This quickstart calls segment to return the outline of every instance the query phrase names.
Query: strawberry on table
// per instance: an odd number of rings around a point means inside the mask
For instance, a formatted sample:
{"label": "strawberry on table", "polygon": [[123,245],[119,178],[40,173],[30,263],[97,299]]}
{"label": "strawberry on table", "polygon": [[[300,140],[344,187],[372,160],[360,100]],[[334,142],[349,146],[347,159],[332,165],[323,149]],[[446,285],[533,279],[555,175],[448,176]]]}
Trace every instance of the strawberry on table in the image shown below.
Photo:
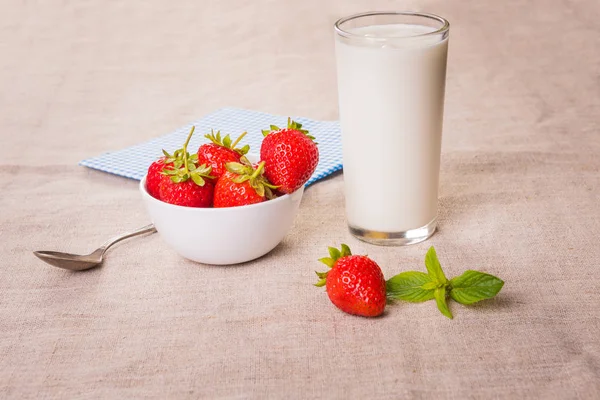
{"label": "strawberry on table", "polygon": [[198,148],[198,163],[205,164],[212,168],[212,175],[218,179],[226,171],[225,164],[229,162],[239,162],[240,158],[250,150],[248,144],[240,148],[236,148],[237,145],[246,134],[246,131],[241,135],[232,143],[229,134],[222,138],[219,130],[216,134],[211,130],[210,134],[204,136],[212,142],[203,144]]}
{"label": "strawberry on table", "polygon": [[159,183],[159,199],[165,202],[176,205],[191,207],[211,207],[213,201],[214,185],[211,180],[214,178],[211,174],[211,167],[204,164],[198,166],[198,161],[197,154],[190,155],[187,151],[187,147],[195,129],[193,126],[182,148],[175,151],[172,155],[163,150],[165,157],[162,163],[166,164],[161,173],[163,176]]}
{"label": "strawberry on table", "polygon": [[319,153],[317,145],[314,141],[314,137],[310,135],[308,131],[302,128],[302,124],[292,121],[288,118],[287,128],[281,129],[271,124],[270,130],[263,130],[264,137],[260,152],[261,160],[265,162],[265,175],[272,184],[277,185],[280,192],[288,194],[294,192],[308,181],[316,169],[319,159]]}
{"label": "strawberry on table", "polygon": [[319,260],[331,268],[328,272],[316,272],[319,280],[316,286],[326,286],[327,293],[332,303],[344,312],[367,317],[374,317],[383,314],[386,303],[386,284],[384,276],[379,266],[367,256],[352,255],[348,245],[342,244],[341,251],[333,247],[329,247],[330,256]]}
{"label": "strawberry on table", "polygon": [[216,183],[214,195],[214,208],[242,206],[258,203],[274,197],[272,191],[277,186],[271,185],[263,175],[265,162],[260,162],[256,168],[248,161],[246,157],[242,157],[239,163],[235,162],[226,163],[226,170]]}

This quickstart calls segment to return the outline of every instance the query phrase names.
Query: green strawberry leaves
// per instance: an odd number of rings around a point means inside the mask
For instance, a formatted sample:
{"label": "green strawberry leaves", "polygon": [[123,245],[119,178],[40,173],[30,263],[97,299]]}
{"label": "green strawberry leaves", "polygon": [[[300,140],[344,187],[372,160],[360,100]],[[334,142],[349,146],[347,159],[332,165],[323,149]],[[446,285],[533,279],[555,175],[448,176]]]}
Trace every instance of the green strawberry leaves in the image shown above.
{"label": "green strawberry leaves", "polygon": [[[302,128],[302,124],[292,120],[288,117],[287,125],[287,129],[298,131],[302,133],[307,136],[307,137],[313,141],[315,141],[316,138],[310,134],[308,130]],[[277,126],[273,125],[270,125],[269,130],[262,130],[262,134],[266,137],[268,135],[272,132],[276,132],[281,130],[282,129]]]}
{"label": "green strawberry leaves", "polygon": [[243,138],[248,132],[243,132],[233,143],[229,134],[222,138],[220,130],[215,133],[211,128],[211,133],[203,136],[208,139],[213,143],[217,145],[234,151],[241,155],[247,154],[250,149],[250,145],[245,145],[241,148],[236,148],[237,145]]}
{"label": "green strawberry leaves", "polygon": [[248,181],[250,185],[256,192],[260,196],[264,196],[268,199],[272,199],[276,197],[272,190],[279,187],[270,183],[264,175],[264,169],[265,163],[263,160],[255,169],[251,163],[244,155],[240,159],[240,163],[234,162],[226,163],[225,167],[230,172],[237,175],[232,181],[239,184]]}
{"label": "green strawberry leaves", "polygon": [[169,176],[172,182],[177,183],[181,183],[191,179],[197,186],[204,186],[206,182],[205,178],[209,179],[214,178],[211,174],[212,168],[203,164],[198,167],[198,155],[196,154],[190,155],[187,151],[187,147],[195,129],[193,125],[182,148],[177,150],[172,155],[163,149],[163,153],[165,157],[164,164],[173,164],[163,168],[162,174]]}
{"label": "green strawberry leaves", "polygon": [[[320,258],[319,261],[326,265],[330,268],[333,268],[338,259],[352,255],[351,251],[348,245],[344,244],[341,244],[341,248],[339,249],[332,247],[328,247],[329,257]],[[321,287],[325,285],[328,272],[321,272],[315,271],[316,275],[318,276],[319,280],[314,286]]]}
{"label": "green strawberry leaves", "polygon": [[498,294],[504,285],[502,280],[492,275],[472,270],[468,270],[459,276],[448,280],[443,271],[434,247],[430,247],[425,258],[427,273],[411,271],[401,273],[386,281],[386,290],[388,299],[394,299],[412,302],[422,302],[435,299],[438,308],[442,314],[451,319],[453,318],[447,302],[448,297],[461,304],[469,305],[479,301],[492,298]]}
{"label": "green strawberry leaves", "polygon": [[341,257],[341,251],[333,247],[329,247],[328,249],[330,257],[335,261]]}

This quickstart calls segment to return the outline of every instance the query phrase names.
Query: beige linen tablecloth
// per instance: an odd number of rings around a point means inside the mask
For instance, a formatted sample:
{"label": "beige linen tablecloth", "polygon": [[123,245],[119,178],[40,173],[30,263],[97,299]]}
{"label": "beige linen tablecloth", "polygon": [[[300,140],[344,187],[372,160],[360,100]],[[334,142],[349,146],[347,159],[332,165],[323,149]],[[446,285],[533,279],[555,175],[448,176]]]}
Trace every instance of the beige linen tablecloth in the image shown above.
{"label": "beige linen tablecloth", "polygon": [[[0,16],[0,398],[297,398],[600,399],[600,41],[600,4],[597,0],[465,1],[244,1],[3,1]],[[113,234],[149,223],[134,181],[77,167],[78,160],[154,138],[220,107],[231,106],[318,119],[337,119],[332,23],[340,16],[370,9],[411,9],[438,13],[452,21],[441,176],[440,231],[426,243],[400,248],[374,247],[351,238],[344,225],[342,175],[308,188],[293,230],[272,253],[256,261],[230,268],[196,264],[178,257],[157,235],[131,240],[112,249],[103,268],[76,274],[46,266],[34,257],[31,250],[50,249],[87,253]],[[333,307],[323,290],[312,286],[327,246],[344,242],[378,261],[387,277],[405,270],[422,269],[425,250],[434,244],[449,276],[476,268],[502,277],[507,283],[497,299],[469,307],[452,304],[455,320],[444,319],[433,303],[389,305],[383,318],[371,319],[349,316]]]}

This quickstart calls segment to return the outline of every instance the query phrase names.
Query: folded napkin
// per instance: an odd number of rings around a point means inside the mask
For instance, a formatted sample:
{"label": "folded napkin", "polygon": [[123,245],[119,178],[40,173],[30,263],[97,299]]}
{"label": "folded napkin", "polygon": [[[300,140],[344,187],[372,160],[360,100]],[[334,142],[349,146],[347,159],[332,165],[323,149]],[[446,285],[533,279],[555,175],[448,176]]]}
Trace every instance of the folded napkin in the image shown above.
{"label": "folded napkin", "polygon": [[[230,134],[233,139],[245,131],[249,132],[242,140],[241,144],[249,144],[251,148],[250,153],[259,154],[262,137],[261,130],[268,129],[269,125],[286,126],[287,122],[287,117],[248,110],[232,108],[224,108],[203,117],[170,133],[143,143],[83,160],[80,165],[140,181],[145,175],[150,164],[162,155],[162,149],[172,152],[182,146],[192,126],[195,125],[195,133],[188,147],[190,153],[208,140],[202,136],[212,129],[221,131],[222,135]],[[292,117],[313,135],[318,143],[320,158],[319,163],[313,175],[307,183],[309,185],[341,169],[342,165],[341,137],[339,123],[335,121],[317,121],[300,117]]]}

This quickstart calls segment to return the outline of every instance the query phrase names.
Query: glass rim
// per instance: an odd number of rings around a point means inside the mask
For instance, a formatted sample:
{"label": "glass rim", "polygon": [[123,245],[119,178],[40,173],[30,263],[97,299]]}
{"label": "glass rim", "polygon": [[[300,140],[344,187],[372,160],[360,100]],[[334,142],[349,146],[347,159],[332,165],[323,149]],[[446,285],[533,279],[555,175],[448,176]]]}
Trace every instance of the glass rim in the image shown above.
{"label": "glass rim", "polygon": [[[351,15],[338,19],[334,25],[335,30],[338,35],[348,38],[365,39],[392,39],[396,40],[409,39],[429,36],[443,34],[449,30],[450,26],[449,21],[444,18],[434,14],[418,12],[400,11],[371,11]],[[341,26],[342,24],[355,19],[372,16],[380,16],[383,15],[398,15],[420,17],[429,19],[442,23],[441,27],[431,32],[417,34],[409,36],[387,36],[385,35],[373,37],[368,37],[345,30]]]}

